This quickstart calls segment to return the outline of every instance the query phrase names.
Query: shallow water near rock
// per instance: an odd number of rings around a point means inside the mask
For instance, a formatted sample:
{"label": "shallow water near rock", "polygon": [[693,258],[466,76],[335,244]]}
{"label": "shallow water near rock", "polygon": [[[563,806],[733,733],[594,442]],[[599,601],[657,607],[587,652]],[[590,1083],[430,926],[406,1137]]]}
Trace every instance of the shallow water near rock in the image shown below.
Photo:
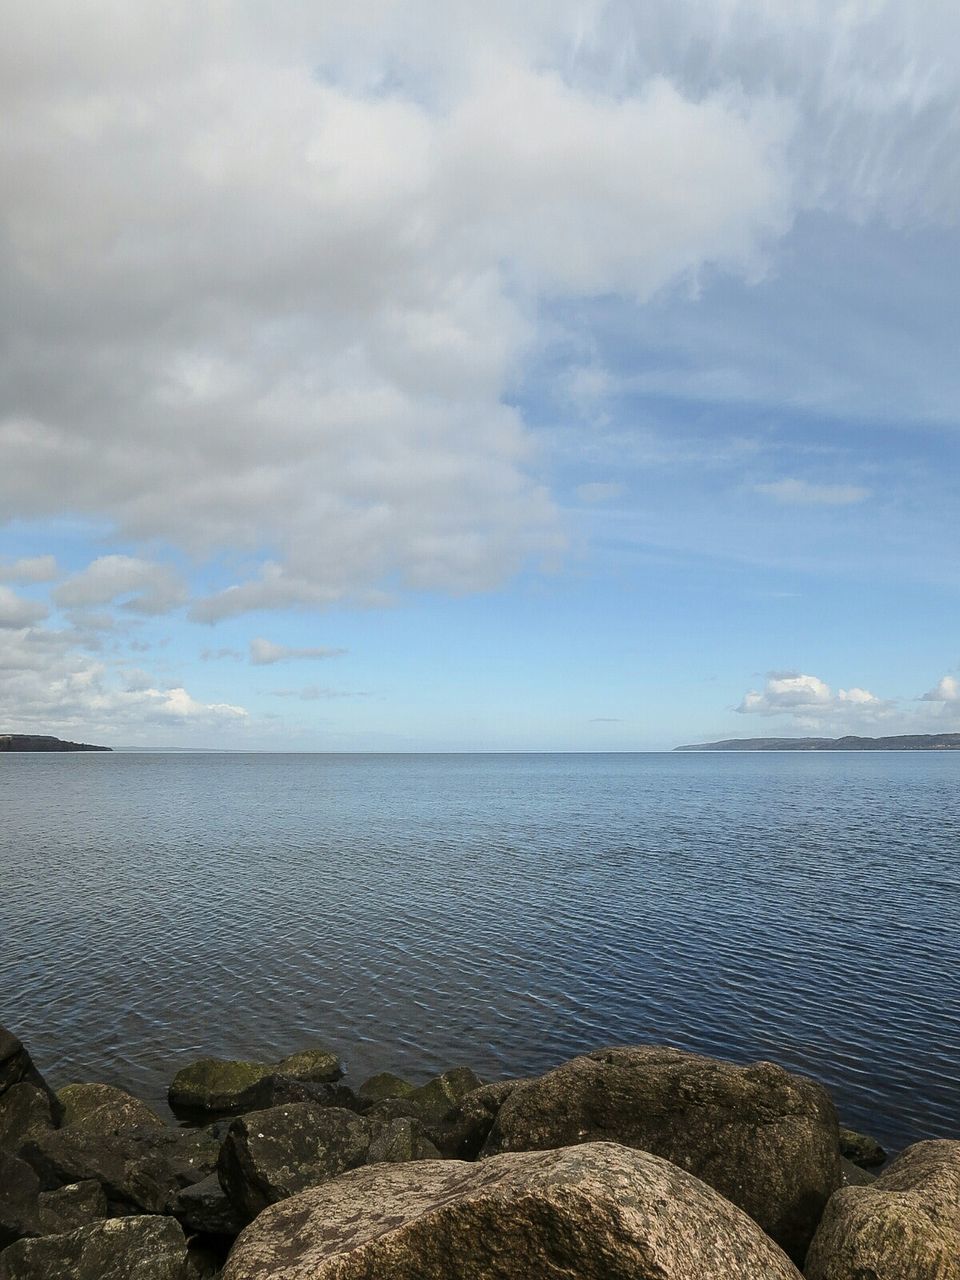
{"label": "shallow water near rock", "polygon": [[54,1085],[85,1078],[121,1085],[157,1104],[178,1067],[204,1054],[275,1060],[310,1042],[330,1043],[346,1057],[351,1084],[386,1068],[417,1080],[464,1061],[488,1078],[539,1072],[585,1049],[616,1043],[660,1042],[741,1061],[764,1057],[813,1075],[831,1087],[845,1124],[868,1129],[894,1150],[920,1137],[960,1136],[960,754],[310,755],[7,755],[0,764],[0,1021],[18,1032]]}

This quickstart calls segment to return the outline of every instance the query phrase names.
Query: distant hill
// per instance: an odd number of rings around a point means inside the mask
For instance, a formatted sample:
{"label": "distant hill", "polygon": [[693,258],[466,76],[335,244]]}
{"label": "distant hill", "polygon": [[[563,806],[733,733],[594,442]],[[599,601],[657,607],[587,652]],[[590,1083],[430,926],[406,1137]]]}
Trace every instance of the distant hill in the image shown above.
{"label": "distant hill", "polygon": [[871,738],[850,735],[838,738],[751,738],[724,740],[716,742],[678,746],[675,751],[925,751],[960,750],[960,732],[943,734],[905,735]]}
{"label": "distant hill", "polygon": [[108,747],[65,741],[52,736],[15,734],[0,734],[0,752],[105,752],[113,750]]}

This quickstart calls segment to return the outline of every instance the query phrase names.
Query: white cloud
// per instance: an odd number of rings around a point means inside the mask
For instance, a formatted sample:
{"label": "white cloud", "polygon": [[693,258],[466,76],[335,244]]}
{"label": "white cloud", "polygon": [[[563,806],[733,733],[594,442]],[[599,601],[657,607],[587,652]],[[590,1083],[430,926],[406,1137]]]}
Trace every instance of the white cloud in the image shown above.
{"label": "white cloud", "polygon": [[788,718],[795,727],[811,732],[843,733],[873,731],[879,722],[889,718],[894,713],[894,704],[861,687],[841,688],[835,693],[829,685],[817,676],[807,674],[774,672],[769,675],[762,691],[752,690],[746,693],[736,709],[739,713]]}
{"label": "white cloud", "polygon": [[848,484],[816,484],[797,479],[784,479],[776,482],[756,484],[754,487],[757,492],[768,496],[785,505],[842,506],[858,504],[868,497],[870,491],[864,487]]}
{"label": "white cloud", "polygon": [[68,578],[53,591],[54,601],[63,608],[78,609],[107,604],[122,599],[124,609],[143,615],[156,615],[168,612],[186,601],[186,588],[177,575],[168,567],[136,558],[122,555],[112,555],[98,558],[79,573]]}
{"label": "white cloud", "polygon": [[[7,321],[5,377],[16,411],[0,421],[0,506],[10,517],[41,518],[65,512],[112,525],[126,541],[163,540],[202,556],[237,550],[262,567],[194,610],[208,621],[246,610],[366,598],[385,584],[458,592],[490,588],[529,559],[555,553],[565,539],[551,496],[538,478],[532,435],[507,396],[537,330],[537,302],[544,295],[620,292],[641,299],[711,263],[755,278],[769,242],[790,225],[792,191],[783,151],[793,112],[765,92],[744,96],[734,76],[684,92],[670,69],[605,89],[574,68],[587,31],[610,28],[602,7],[535,5],[522,18],[504,6],[358,4],[348,21],[341,5],[278,3],[268,17],[241,3],[116,7],[42,0],[9,20],[0,57]],[[138,607],[161,607],[148,593]]]}
{"label": "white cloud", "polygon": [[277,644],[263,638],[259,637],[250,641],[250,662],[255,665],[269,665],[292,660],[310,660],[327,659],[344,655],[347,651],[343,648],[325,647],[295,647]]}
{"label": "white cloud", "polygon": [[56,560],[53,555],[41,555],[41,556],[22,558],[6,565],[0,565],[0,579],[21,583],[40,583],[54,580],[59,572]]}
{"label": "white cloud", "polygon": [[20,597],[8,587],[0,585],[0,629],[21,629],[32,625],[46,616],[48,609],[41,603]]}
{"label": "white cloud", "polygon": [[950,675],[944,675],[934,688],[923,694],[921,700],[927,702],[947,703],[948,704],[960,702],[960,680]]}
{"label": "white cloud", "polygon": [[101,742],[105,745],[184,745],[196,740],[195,734],[211,733],[213,746],[231,734],[242,733],[249,718],[245,708],[230,703],[202,702],[177,684],[167,687],[143,672],[93,659],[78,648],[73,632],[33,628],[0,633],[0,700],[7,726],[18,731],[49,732],[77,740]]}

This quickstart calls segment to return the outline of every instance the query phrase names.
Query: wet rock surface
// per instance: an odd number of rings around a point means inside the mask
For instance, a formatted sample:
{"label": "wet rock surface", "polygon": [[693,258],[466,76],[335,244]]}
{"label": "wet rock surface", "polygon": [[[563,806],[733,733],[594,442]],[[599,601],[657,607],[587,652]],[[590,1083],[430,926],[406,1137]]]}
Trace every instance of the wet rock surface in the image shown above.
{"label": "wet rock surface", "polygon": [[869,1169],[882,1167],[889,1155],[877,1140],[868,1135],[845,1128],[840,1128],[840,1148],[842,1157],[863,1168]]}
{"label": "wet rock surface", "polygon": [[798,1280],[799,1272],[752,1220],[694,1177],[655,1156],[606,1142],[555,1151],[509,1154],[478,1163],[449,1161],[367,1166],[270,1207],[241,1234],[227,1261],[223,1280],[477,1280],[544,1280],[561,1277],[600,1280]]}

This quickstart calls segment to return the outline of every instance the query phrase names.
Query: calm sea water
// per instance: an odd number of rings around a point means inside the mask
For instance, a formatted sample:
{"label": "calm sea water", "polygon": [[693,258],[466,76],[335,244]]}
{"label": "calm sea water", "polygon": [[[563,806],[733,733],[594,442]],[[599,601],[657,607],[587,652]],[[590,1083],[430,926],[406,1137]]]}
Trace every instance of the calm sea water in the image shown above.
{"label": "calm sea water", "polygon": [[388,1067],[416,1078],[464,1062],[490,1078],[541,1071],[587,1048],[614,1043],[667,1043],[741,1061],[765,1057],[816,1076],[832,1088],[843,1117],[896,1147],[923,1136],[960,1137],[960,755],[882,754],[349,756],[345,755],[6,755],[0,762],[0,1020],[20,1033],[53,1083],[100,1078],[160,1101],[175,1070],[198,1054],[276,1058],[308,1042],[331,1043],[347,1058],[352,1083]]}

